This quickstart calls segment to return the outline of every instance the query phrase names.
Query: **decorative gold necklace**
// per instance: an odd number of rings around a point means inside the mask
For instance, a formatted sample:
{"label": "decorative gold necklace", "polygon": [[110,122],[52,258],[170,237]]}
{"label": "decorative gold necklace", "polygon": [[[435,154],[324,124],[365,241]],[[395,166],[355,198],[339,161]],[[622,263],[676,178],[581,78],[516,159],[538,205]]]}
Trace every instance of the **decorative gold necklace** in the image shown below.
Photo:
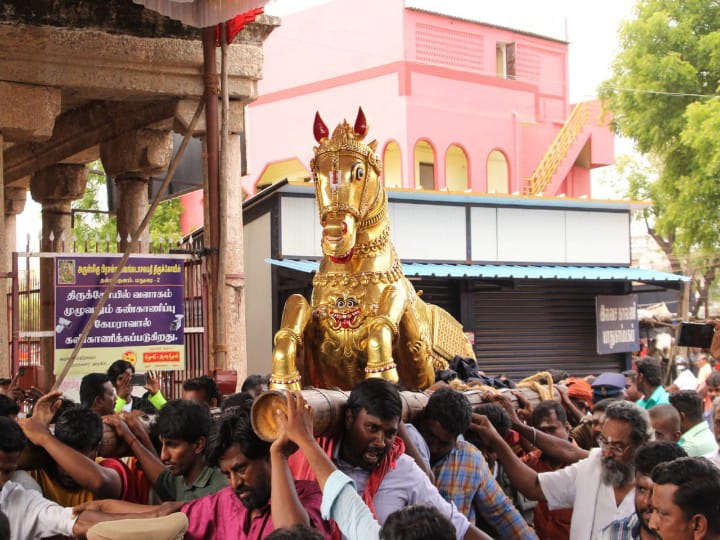
{"label": "decorative gold necklace", "polygon": [[323,286],[342,287],[346,289],[350,289],[383,283],[389,284],[398,280],[403,277],[403,271],[399,260],[396,256],[392,265],[389,269],[383,271],[351,273],[339,272],[318,272],[313,279],[313,286]]}
{"label": "decorative gold necklace", "polygon": [[354,247],[354,256],[361,258],[375,257],[381,251],[385,248],[388,242],[390,231],[390,226],[387,222],[385,226],[378,237],[371,241],[360,243],[356,243]]}

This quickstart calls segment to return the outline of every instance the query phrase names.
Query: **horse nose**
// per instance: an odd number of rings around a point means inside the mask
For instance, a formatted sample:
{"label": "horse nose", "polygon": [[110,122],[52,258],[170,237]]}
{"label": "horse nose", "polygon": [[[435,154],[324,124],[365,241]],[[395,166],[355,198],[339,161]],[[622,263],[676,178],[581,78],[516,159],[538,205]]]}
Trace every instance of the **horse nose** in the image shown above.
{"label": "horse nose", "polygon": [[338,223],[334,223],[328,224],[324,227],[325,234],[328,236],[335,237],[343,235],[347,232],[347,225],[343,222]]}

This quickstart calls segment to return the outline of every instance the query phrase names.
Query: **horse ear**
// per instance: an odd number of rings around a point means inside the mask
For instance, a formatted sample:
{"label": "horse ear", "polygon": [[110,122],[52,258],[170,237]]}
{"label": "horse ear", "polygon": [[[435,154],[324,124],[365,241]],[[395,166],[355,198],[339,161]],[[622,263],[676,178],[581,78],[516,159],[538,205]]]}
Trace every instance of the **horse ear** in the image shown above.
{"label": "horse ear", "polygon": [[319,112],[316,112],[314,122],[313,133],[315,138],[317,142],[321,142],[322,138],[327,138],[329,135],[329,131],[327,127],[320,117]]}
{"label": "horse ear", "polygon": [[367,127],[368,129],[366,118],[363,111],[361,107],[359,107],[356,119],[354,126],[354,131],[360,139],[364,138],[367,132]]}

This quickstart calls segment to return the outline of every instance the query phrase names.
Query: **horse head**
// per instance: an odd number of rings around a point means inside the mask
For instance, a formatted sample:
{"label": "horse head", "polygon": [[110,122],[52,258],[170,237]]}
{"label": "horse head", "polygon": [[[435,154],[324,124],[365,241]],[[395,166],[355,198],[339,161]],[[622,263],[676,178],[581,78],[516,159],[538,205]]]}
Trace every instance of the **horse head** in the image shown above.
{"label": "horse head", "polygon": [[314,179],[321,224],[323,228],[322,252],[336,262],[346,262],[352,258],[357,231],[380,204],[384,204],[384,194],[380,180],[381,164],[376,154],[377,140],[366,144],[362,142],[368,129],[364,113],[360,107],[354,127],[344,121],[337,126],[329,138],[329,131],[317,112],[315,117],[314,134],[320,146],[314,147],[314,156],[310,165]]}

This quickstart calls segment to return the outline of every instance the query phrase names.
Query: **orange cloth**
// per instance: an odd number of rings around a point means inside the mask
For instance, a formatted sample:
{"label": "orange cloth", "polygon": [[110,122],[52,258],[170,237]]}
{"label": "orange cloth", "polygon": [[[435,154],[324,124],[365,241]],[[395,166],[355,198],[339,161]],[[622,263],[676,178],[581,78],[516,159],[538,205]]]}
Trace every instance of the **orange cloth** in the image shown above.
{"label": "orange cloth", "polygon": [[127,460],[127,465],[130,477],[135,486],[134,493],[138,503],[143,504],[148,504],[149,502],[150,491],[152,487],[137,458],[133,456]]}
{"label": "orange cloth", "polygon": [[[534,527],[539,540],[565,540],[569,539],[570,531],[570,525],[572,517],[572,508],[549,511],[547,502],[538,502],[534,511]],[[538,473],[556,470],[563,468],[566,464],[562,464],[554,466],[548,461],[544,459],[540,450],[535,450],[524,456],[523,462]]]}
{"label": "orange cloth", "polygon": [[569,377],[565,382],[568,392],[568,396],[571,398],[581,399],[585,401],[590,405],[592,404],[593,393],[591,385],[587,381],[573,377]]}
{"label": "orange cloth", "polygon": [[38,483],[42,490],[44,497],[53,501],[64,507],[70,507],[94,500],[94,496],[90,490],[86,489],[75,490],[71,491],[63,487],[43,469],[36,469],[27,471]]}

